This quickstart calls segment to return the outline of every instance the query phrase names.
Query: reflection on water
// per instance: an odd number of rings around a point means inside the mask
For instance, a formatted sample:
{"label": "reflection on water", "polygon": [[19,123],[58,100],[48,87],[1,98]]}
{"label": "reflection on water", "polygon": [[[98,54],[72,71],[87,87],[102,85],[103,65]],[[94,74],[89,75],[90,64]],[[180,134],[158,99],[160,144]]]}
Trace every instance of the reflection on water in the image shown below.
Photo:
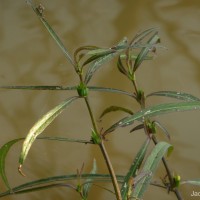
{"label": "reflection on water", "polygon": [[[134,1],[130,0],[126,1],[113,0],[107,1],[92,1],[88,0],[76,1],[69,0],[47,1],[41,1],[46,6],[45,15],[61,37],[71,53],[79,46],[89,44],[101,46],[111,46],[126,36],[130,38],[139,31],[151,27],[159,27],[162,43],[169,50],[161,49],[157,52],[158,56],[154,61],[145,63],[137,73],[140,86],[147,93],[162,90],[174,90],[187,92],[200,97],[199,82],[200,71],[199,67],[200,59],[199,55],[200,45],[199,9],[200,1],[172,0],[164,1],[158,0]],[[73,85],[77,83],[77,79],[71,67],[30,8],[22,1],[2,0],[0,4],[0,85]],[[94,157],[96,157],[100,172],[106,172],[106,168],[98,149],[87,145],[70,144],[40,141],[35,143],[25,164],[24,169],[27,175],[26,179],[17,174],[17,163],[20,146],[16,144],[7,161],[7,172],[13,186],[31,180],[47,176],[74,173],[85,162],[85,171],[89,172]],[[6,91],[2,90],[0,98],[0,123],[1,145],[14,138],[25,136],[29,129],[39,117],[63,100],[75,93],[39,91]],[[199,177],[200,171],[200,163],[198,159],[199,145],[198,120],[200,116],[199,112],[192,112],[166,116],[162,116],[160,120],[168,129],[172,136],[172,143],[175,147],[175,151],[169,160],[171,169],[186,179]],[[84,105],[79,101],[65,112],[45,131],[44,135],[66,135],[75,138],[89,138],[91,125]],[[115,167],[118,173],[123,174],[128,169],[134,155],[144,139],[144,134],[137,133],[130,135],[119,130],[109,137],[108,147]],[[92,80],[91,84],[102,86],[117,87],[121,89],[131,90],[130,86],[119,73],[115,72],[113,64],[100,71],[101,73]],[[91,100],[93,107],[97,106],[94,113],[98,116],[103,108],[110,105],[115,101],[115,105],[126,105],[136,108],[136,104],[129,99],[112,95],[91,93]],[[28,195],[14,196],[4,199],[39,199],[43,198],[54,199],[66,199],[66,189],[60,188],[48,192],[32,193]],[[146,196],[150,199],[175,199],[173,194],[169,196],[159,189],[152,187]],[[190,186],[182,189],[185,199],[189,199],[194,187]],[[116,119],[107,117],[99,126],[107,126],[122,116],[118,114]],[[94,199],[114,199],[111,194],[103,195],[99,189],[98,197]],[[151,97],[149,104],[163,102],[167,99]],[[74,193],[67,191],[67,199],[80,199]],[[91,197],[97,193],[94,187]],[[163,173],[161,169],[158,176]],[[73,116],[68,117],[69,113]]]}

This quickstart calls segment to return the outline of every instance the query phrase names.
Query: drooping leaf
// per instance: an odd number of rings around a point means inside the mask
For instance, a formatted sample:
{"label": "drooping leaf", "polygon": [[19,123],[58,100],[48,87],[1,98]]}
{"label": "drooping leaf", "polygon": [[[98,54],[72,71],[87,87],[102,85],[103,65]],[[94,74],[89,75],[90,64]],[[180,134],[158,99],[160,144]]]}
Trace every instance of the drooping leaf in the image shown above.
{"label": "drooping leaf", "polygon": [[117,64],[118,70],[123,74],[128,77],[129,74],[123,65],[121,58],[121,56],[119,56]]}
{"label": "drooping leaf", "polygon": [[189,184],[193,185],[200,186],[200,179],[195,179],[193,180],[189,180],[181,181],[180,185],[181,184]]}
{"label": "drooping leaf", "polygon": [[26,138],[23,143],[22,149],[19,160],[19,170],[21,173],[21,168],[24,162],[31,147],[37,136],[41,134],[46,128],[68,105],[76,99],[79,97],[72,97],[67,99],[51,110],[40,119],[30,130],[26,137]]}
{"label": "drooping leaf", "polygon": [[79,48],[75,50],[74,55],[74,61],[75,59],[76,63],[79,63],[82,58],[85,57],[86,53],[87,55],[87,51],[90,51],[95,49],[99,49],[99,47],[95,46],[81,46],[83,47],[79,47]]}
{"label": "drooping leaf", "polygon": [[0,148],[0,174],[2,178],[4,183],[8,189],[10,189],[10,185],[7,178],[5,170],[5,161],[7,154],[12,146],[17,142],[22,140],[24,138],[20,138],[18,139],[12,140],[5,144]]}
{"label": "drooping leaf", "polygon": [[[90,178],[88,178],[88,180],[87,178],[85,182],[87,183],[84,184],[82,189],[84,198],[88,199],[87,198],[92,185],[92,183],[94,179]],[[93,161],[93,167],[90,173],[91,174],[96,174],[97,172],[97,166],[95,158]]]}
{"label": "drooping leaf", "polygon": [[112,53],[113,53],[113,50],[108,49],[110,50],[108,51],[109,50],[106,51],[105,49],[105,52],[100,54],[94,55],[90,57],[85,61],[84,62],[82,65],[82,67],[83,67],[88,64],[94,61],[103,57]]}
{"label": "drooping leaf", "polygon": [[75,64],[69,53],[65,47],[61,40],[49,24],[45,18],[43,12],[44,11],[43,8],[40,9],[41,6],[42,8],[41,4],[37,6],[34,4],[32,0],[26,0],[27,4],[29,4],[35,13],[36,13],[40,20],[43,24],[52,37],[59,47],[64,54],[68,61],[74,66],[75,66]]}
{"label": "drooping leaf", "polygon": [[129,188],[132,188],[132,185],[129,185],[129,183],[130,179],[136,176],[136,173],[137,171],[140,167],[142,163],[146,153],[147,149],[148,148],[150,139],[148,138],[142,146],[136,156],[129,170],[124,179],[124,181],[122,185],[121,190],[122,199],[125,200],[127,199],[128,191],[129,193]]}
{"label": "drooping leaf", "polygon": [[165,142],[159,142],[154,148],[151,153],[147,159],[143,168],[142,172],[149,172],[149,171],[153,174],[150,176],[145,177],[142,181],[137,184],[132,195],[132,197],[137,198],[142,198],[146,190],[149,185],[153,175],[155,172],[162,158],[165,154],[170,148],[172,149],[173,147],[169,144]]}
{"label": "drooping leaf", "polygon": [[157,91],[159,92],[154,92],[147,95],[147,97],[154,96],[161,96],[173,98],[180,100],[187,101],[200,101],[200,99],[199,98],[187,93],[172,91]]}
{"label": "drooping leaf", "polygon": [[118,111],[122,111],[131,115],[133,115],[133,112],[129,109],[123,107],[117,106],[110,106],[104,110],[100,116],[100,119],[105,115],[111,112]]}
{"label": "drooping leaf", "polygon": [[144,128],[144,124],[140,124],[138,125],[132,129],[131,128],[130,133],[135,131],[138,130],[143,129]]}
{"label": "drooping leaf", "polygon": [[127,41],[123,39],[124,40],[120,41],[118,45],[113,48],[109,49],[109,50],[105,55],[101,56],[97,59],[92,62],[88,68],[88,69],[85,76],[85,80],[84,81],[86,85],[90,80],[95,72],[104,64],[111,60],[117,55],[122,52],[125,48],[124,46],[126,46]]}
{"label": "drooping leaf", "polygon": [[154,46],[159,40],[160,39],[157,32],[155,32],[152,37],[148,40],[147,45],[146,47],[142,48],[141,52],[140,52],[135,61],[133,69],[133,72],[135,72],[145,58],[149,52],[151,48],[155,47]]}
{"label": "drooping leaf", "polygon": [[[8,189],[10,189],[10,185],[7,178],[5,170],[5,161],[8,153],[11,147],[16,143],[20,141],[26,139],[24,138],[19,138],[10,141],[3,145],[0,149],[0,174],[4,183]],[[73,142],[87,144],[92,144],[92,142],[87,140],[76,139],[60,137],[39,137],[36,139],[50,140],[66,142]]]}
{"label": "drooping leaf", "polygon": [[168,131],[160,122],[156,121],[153,122],[163,131],[163,132],[167,137],[170,141],[170,135]]}
{"label": "drooping leaf", "polygon": [[191,110],[195,110],[200,109],[200,101],[194,101],[190,102],[184,102],[172,103],[160,104],[146,108],[138,112],[131,116],[123,118],[123,119],[114,124],[108,129],[104,132],[107,133],[108,133],[114,130],[119,127],[123,127],[125,125],[130,124],[134,121],[143,119],[145,117],[150,117],[164,114],[173,112],[186,111]]}

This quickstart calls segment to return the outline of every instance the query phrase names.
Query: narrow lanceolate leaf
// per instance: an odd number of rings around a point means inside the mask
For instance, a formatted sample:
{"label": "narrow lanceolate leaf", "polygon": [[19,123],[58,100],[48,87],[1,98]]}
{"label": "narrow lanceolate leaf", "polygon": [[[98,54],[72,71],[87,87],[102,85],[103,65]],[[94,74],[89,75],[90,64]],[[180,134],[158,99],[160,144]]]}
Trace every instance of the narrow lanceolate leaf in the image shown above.
{"label": "narrow lanceolate leaf", "polygon": [[121,56],[119,56],[117,64],[118,70],[123,74],[128,77],[128,73],[126,69],[123,65],[121,58]]}
{"label": "narrow lanceolate leaf", "polygon": [[68,105],[76,99],[79,97],[72,97],[70,98],[69,98],[51,110],[40,119],[30,130],[25,139],[23,144],[22,149],[19,160],[20,167],[19,165],[19,170],[21,173],[21,168],[31,147],[37,136],[41,134],[46,128]]}
{"label": "narrow lanceolate leaf", "polygon": [[6,175],[5,168],[5,160],[8,152],[13,145],[17,142],[25,138],[20,138],[18,139],[17,139],[10,141],[2,146],[0,149],[0,174],[4,183],[9,190],[10,188],[10,186]]}
{"label": "narrow lanceolate leaf", "polygon": [[[120,41],[118,45],[110,49],[109,50],[106,54],[93,61],[90,65],[86,73],[84,82],[85,82],[86,85],[90,80],[95,72],[104,64],[108,62],[113,59],[113,58],[124,50],[126,46],[127,40],[123,40],[121,41]],[[94,49],[93,51],[95,51]]]}
{"label": "narrow lanceolate leaf", "polygon": [[100,116],[100,119],[105,115],[111,112],[117,111],[121,111],[127,113],[131,115],[133,115],[133,112],[129,109],[123,107],[117,106],[110,106],[104,110]]}
{"label": "narrow lanceolate leaf", "polygon": [[124,181],[122,185],[121,190],[122,199],[125,200],[127,199],[129,190],[132,189],[132,185],[129,185],[129,183],[130,179],[136,176],[136,173],[137,171],[140,167],[142,163],[146,153],[147,149],[148,148],[150,139],[148,138],[142,146],[138,153],[137,154],[129,170],[124,179]]}
{"label": "narrow lanceolate leaf", "polygon": [[137,34],[136,35],[132,40],[131,45],[131,47],[134,47],[136,45],[146,37],[154,32],[157,32],[157,29],[155,28],[152,28],[148,29]]}
{"label": "narrow lanceolate leaf", "polygon": [[135,61],[134,68],[133,66],[133,71],[134,73],[143,61],[151,49],[152,48],[153,48],[156,43],[158,43],[160,38],[159,37],[157,32],[155,32],[152,37],[151,37],[147,43],[147,46],[143,48],[142,49],[138,56],[137,57]]}
{"label": "narrow lanceolate leaf", "polygon": [[[84,184],[82,189],[84,198],[86,198],[87,199],[90,189],[92,185],[92,183],[94,179],[92,178],[88,178],[87,180],[86,178],[85,184]],[[97,166],[95,158],[93,162],[93,167],[90,173],[91,174],[96,174],[97,172]]]}
{"label": "narrow lanceolate leaf", "polygon": [[69,53],[62,42],[58,36],[52,28],[47,21],[44,16],[44,13],[43,13],[45,9],[41,4],[37,6],[35,5],[34,4],[32,0],[26,0],[26,1],[31,7],[35,13],[36,13],[40,20],[43,24],[52,37],[59,47],[64,54],[68,61],[74,66],[75,66],[74,62]]}
{"label": "narrow lanceolate leaf", "polygon": [[191,102],[184,102],[174,103],[160,104],[146,108],[140,111],[129,117],[126,117],[116,123],[106,130],[106,133],[111,131],[119,127],[123,127],[125,125],[130,124],[134,121],[143,119],[145,117],[149,117],[156,116],[168,113],[175,112],[183,111],[194,110],[200,109],[200,101],[193,101]]}
{"label": "narrow lanceolate leaf", "polygon": [[133,94],[126,91],[121,90],[113,88],[98,87],[94,86],[88,86],[88,89],[91,91],[103,92],[114,93],[126,95],[132,97],[136,99],[136,96]]}
{"label": "narrow lanceolate leaf", "polygon": [[200,99],[199,98],[187,93],[172,91],[157,91],[159,92],[154,92],[147,95],[147,97],[154,96],[161,96],[173,98],[180,100],[187,101],[200,101]]}
{"label": "narrow lanceolate leaf", "polygon": [[149,156],[146,161],[144,167],[142,171],[143,173],[147,172],[151,172],[152,175],[151,176],[147,176],[141,181],[137,184],[132,195],[132,197],[137,198],[142,198],[146,190],[149,185],[153,175],[155,172],[162,158],[165,154],[168,151],[173,148],[171,145],[165,142],[159,142],[154,148]]}
{"label": "narrow lanceolate leaf", "polygon": [[200,179],[196,179],[192,180],[189,180],[181,181],[180,185],[181,184],[188,184],[200,186]]}
{"label": "narrow lanceolate leaf", "polygon": [[0,89],[10,89],[25,90],[76,90],[77,87],[75,86],[47,86],[43,85],[45,86],[0,86]]}
{"label": "narrow lanceolate leaf", "polygon": [[86,85],[90,80],[95,72],[104,64],[107,62],[108,62],[114,58],[119,52],[113,51],[113,53],[110,53],[102,57],[101,57],[94,61],[95,62],[90,64],[92,65],[90,65],[85,77],[85,80],[84,81]]}

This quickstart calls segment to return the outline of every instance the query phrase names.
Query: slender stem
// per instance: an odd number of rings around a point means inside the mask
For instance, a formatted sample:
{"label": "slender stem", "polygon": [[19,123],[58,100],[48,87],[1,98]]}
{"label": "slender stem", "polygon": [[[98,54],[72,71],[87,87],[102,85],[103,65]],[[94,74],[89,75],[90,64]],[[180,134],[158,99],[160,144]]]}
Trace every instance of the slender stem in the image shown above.
{"label": "slender stem", "polygon": [[[112,181],[116,196],[117,200],[122,200],[122,199],[119,186],[118,183],[113,167],[108,154],[103,142],[103,139],[99,145],[100,148],[107,165],[107,167],[111,176]],[[99,134],[95,119],[89,102],[88,99],[88,97],[84,97],[84,99],[86,103],[90,116],[94,130],[97,134]]]}
{"label": "slender stem", "polygon": [[89,112],[92,124],[95,132],[98,134],[98,129],[96,123],[96,121],[93,114],[91,107],[89,102],[88,97],[84,97],[85,102],[87,106],[87,108]]}
{"label": "slender stem", "polygon": [[112,181],[114,188],[117,199],[118,200],[122,200],[122,199],[119,186],[118,183],[114,170],[112,166],[112,164],[109,157],[105,147],[103,141],[99,144],[101,145],[99,145],[105,160],[110,174],[111,176]]}

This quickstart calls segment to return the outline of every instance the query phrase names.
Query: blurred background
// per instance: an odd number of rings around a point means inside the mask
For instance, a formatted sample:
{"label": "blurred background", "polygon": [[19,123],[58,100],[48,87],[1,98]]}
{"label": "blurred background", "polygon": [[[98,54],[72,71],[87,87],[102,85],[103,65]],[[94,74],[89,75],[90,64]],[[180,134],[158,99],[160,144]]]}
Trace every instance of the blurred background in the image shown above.
{"label": "blurred background", "polygon": [[[200,28],[199,24],[200,16],[200,2],[196,0],[150,0],[136,1],[128,0],[124,1],[120,0],[62,0],[52,1],[42,0],[37,2],[45,6],[44,15],[72,54],[76,48],[85,45],[94,45],[102,47],[110,47],[116,44],[126,35],[130,41],[134,35],[143,30],[153,27],[158,27],[162,45],[166,47],[158,49],[154,60],[145,62],[137,72],[137,80],[140,88],[144,90],[146,94],[156,91],[171,90],[190,93],[200,98]],[[0,85],[56,85],[69,86],[78,84],[78,80],[71,66],[47,32],[35,14],[24,0],[0,0]],[[9,153],[6,162],[6,171],[10,182],[13,187],[19,184],[45,177],[75,173],[84,164],[84,172],[89,172],[92,167],[93,159],[96,158],[99,173],[108,173],[105,164],[98,147],[87,145],[68,143],[60,143],[42,140],[35,142],[25,163],[24,170],[27,176],[23,177],[17,173],[18,159],[21,148],[20,142],[14,146]],[[60,91],[38,91],[0,90],[0,146],[12,139],[26,136],[29,130],[40,117],[66,98],[76,94],[76,92]],[[200,177],[199,144],[200,140],[199,131],[199,123],[200,115],[199,111],[194,111],[165,115],[157,118],[168,130],[171,135],[170,143],[174,145],[174,151],[168,159],[171,171],[179,175],[184,179],[194,179]],[[90,139],[91,125],[88,113],[83,101],[77,100],[44,131],[43,136],[60,136],[72,138]],[[138,150],[145,138],[144,132],[140,131],[129,134],[131,127],[120,129],[108,136],[107,148],[117,174],[125,174]],[[133,89],[125,77],[116,70],[116,62],[111,62],[96,73],[89,85],[113,87],[129,91]],[[123,106],[136,111],[140,108],[131,98],[114,94],[90,92],[90,100],[97,120],[105,107],[112,105]],[[12,200],[25,199],[33,200],[40,199],[81,199],[76,193],[66,188],[55,188],[55,189],[3,198]],[[143,199],[156,199],[170,200],[177,198],[173,194],[169,194],[164,190],[150,186]],[[97,187],[93,187],[88,199],[114,199],[113,195]],[[105,129],[125,115],[121,113],[114,113],[107,116],[97,125]],[[193,190],[200,192],[200,188],[189,185],[183,185],[180,190],[185,200],[194,199],[190,196]],[[157,97],[152,97],[147,101],[147,105],[175,101],[170,99]],[[161,163],[155,177],[155,181],[166,175]],[[157,136],[161,140],[168,140],[160,131]],[[0,190],[4,191],[5,187],[1,181]],[[103,185],[111,189],[112,185]]]}

